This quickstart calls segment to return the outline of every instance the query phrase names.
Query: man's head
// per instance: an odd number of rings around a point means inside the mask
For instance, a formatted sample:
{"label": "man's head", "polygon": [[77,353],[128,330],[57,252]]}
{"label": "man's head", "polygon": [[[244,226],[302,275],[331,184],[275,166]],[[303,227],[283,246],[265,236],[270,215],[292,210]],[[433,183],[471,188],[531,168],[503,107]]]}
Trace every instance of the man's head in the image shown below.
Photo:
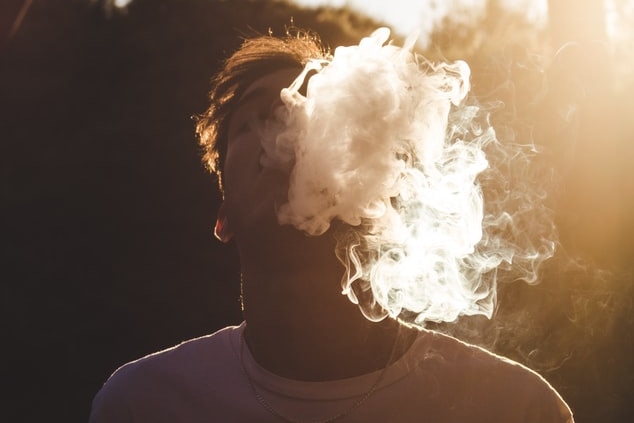
{"label": "man's head", "polygon": [[240,48],[228,58],[220,72],[214,77],[210,94],[210,106],[197,122],[197,130],[204,153],[203,159],[209,169],[217,175],[222,190],[224,180],[224,170],[228,141],[228,126],[232,114],[244,93],[254,82],[266,75],[287,68],[298,68],[298,74],[310,59],[324,59],[329,57],[318,36],[309,32],[293,29],[287,31],[285,37],[261,36],[245,40]]}
{"label": "man's head", "polygon": [[313,59],[325,59],[330,57],[317,35],[306,31],[292,29],[287,31],[284,37],[260,36],[245,40],[240,48],[227,59],[223,67],[213,80],[209,109],[199,118],[197,129],[204,152],[204,161],[209,169],[217,175],[224,201],[219,210],[215,234],[224,243],[235,235],[239,238],[241,233],[249,234],[242,244],[258,239],[257,232],[269,229],[279,230],[275,216],[275,202],[284,201],[288,187],[288,176],[273,172],[263,171],[259,162],[262,150],[261,137],[253,125],[257,121],[268,119],[275,105],[280,104],[280,92],[294,81],[308,62]]}

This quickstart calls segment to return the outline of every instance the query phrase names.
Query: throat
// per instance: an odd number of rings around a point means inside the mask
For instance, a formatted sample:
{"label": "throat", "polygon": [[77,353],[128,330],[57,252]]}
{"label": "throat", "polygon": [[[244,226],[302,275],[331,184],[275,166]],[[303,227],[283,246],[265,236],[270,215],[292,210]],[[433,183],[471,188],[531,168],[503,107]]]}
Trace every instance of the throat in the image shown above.
{"label": "throat", "polygon": [[362,321],[343,321],[337,325],[312,323],[303,326],[296,322],[290,322],[274,325],[265,325],[257,321],[253,324],[248,318],[245,333],[246,344],[255,360],[260,366],[277,375],[291,379],[307,381],[323,381],[349,378],[381,370],[402,356],[407,350],[416,336],[416,330],[403,327],[393,320],[386,320],[382,322],[371,322],[360,316]]}
{"label": "throat", "polygon": [[328,237],[304,237],[294,240],[290,255],[279,257],[270,255],[271,248],[266,249],[270,260],[256,259],[241,248],[243,313],[246,322],[245,337],[246,344],[256,362],[268,371],[286,378],[308,381],[322,381],[348,378],[380,370],[407,350],[415,336],[416,330],[404,327],[394,320],[388,319],[378,322],[371,322],[364,317],[357,306],[341,293],[341,280],[345,269],[335,256],[333,240]]}

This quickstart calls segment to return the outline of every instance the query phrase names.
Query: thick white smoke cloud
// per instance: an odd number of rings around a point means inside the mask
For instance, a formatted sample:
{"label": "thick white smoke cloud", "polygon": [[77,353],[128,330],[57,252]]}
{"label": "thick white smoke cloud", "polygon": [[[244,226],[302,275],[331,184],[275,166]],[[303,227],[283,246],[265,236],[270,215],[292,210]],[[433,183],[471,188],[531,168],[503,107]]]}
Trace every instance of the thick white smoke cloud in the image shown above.
{"label": "thick white smoke cloud", "polygon": [[[504,184],[499,185],[505,199],[485,208],[480,180],[491,168],[485,150],[491,150],[499,158],[509,154],[498,144],[492,127],[479,124],[480,109],[464,104],[469,90],[470,68],[463,62],[432,64],[412,51],[415,38],[410,37],[402,48],[388,43],[389,30],[381,28],[355,46],[337,47],[331,60],[311,62],[293,84],[280,92],[283,105],[276,112],[277,125],[269,123],[263,134],[264,155],[262,165],[286,168],[291,172],[288,202],[279,206],[278,216],[280,224],[291,224],[311,235],[324,234],[335,218],[347,223],[351,229],[338,236],[338,256],[348,269],[342,281],[343,292],[373,321],[390,316],[420,327],[427,321],[452,321],[461,315],[483,314],[490,317],[494,307],[497,269],[501,265],[509,269],[516,261],[521,265],[518,277],[534,282],[538,264],[553,254],[554,244],[546,233],[540,233],[540,246],[513,228],[514,216],[503,206],[523,200],[532,201],[532,196],[510,194]],[[308,81],[306,95],[300,94],[299,89],[310,71],[317,71]],[[497,170],[488,174],[489,180],[501,176]],[[520,147],[510,155],[517,157]]]}

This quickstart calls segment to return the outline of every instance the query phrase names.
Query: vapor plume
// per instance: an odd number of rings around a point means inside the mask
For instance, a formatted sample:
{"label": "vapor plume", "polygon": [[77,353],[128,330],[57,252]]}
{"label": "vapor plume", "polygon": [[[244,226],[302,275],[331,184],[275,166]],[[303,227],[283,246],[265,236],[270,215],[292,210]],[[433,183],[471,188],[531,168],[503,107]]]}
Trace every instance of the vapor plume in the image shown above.
{"label": "vapor plume", "polygon": [[[349,230],[338,234],[337,255],[347,268],[342,283],[343,293],[359,305],[366,318],[377,321],[389,316],[420,328],[428,321],[452,321],[461,315],[493,314],[498,270],[512,271],[513,277],[535,282],[539,264],[554,253],[554,227],[542,204],[544,195],[525,184],[520,191],[509,185],[505,169],[515,171],[514,163],[525,163],[535,151],[517,144],[501,145],[483,110],[468,99],[470,70],[465,62],[433,64],[413,51],[416,36],[409,37],[401,48],[389,42],[390,30],[381,28],[355,46],[337,47],[330,61],[311,61],[291,86],[281,91],[282,106],[276,111],[275,123],[269,122],[263,132],[263,165],[287,169],[291,175],[287,202],[278,206],[279,224],[290,224],[312,236],[326,233],[335,219],[346,223]],[[305,95],[298,90],[312,72]],[[489,200],[483,193],[486,184],[493,194]]]}

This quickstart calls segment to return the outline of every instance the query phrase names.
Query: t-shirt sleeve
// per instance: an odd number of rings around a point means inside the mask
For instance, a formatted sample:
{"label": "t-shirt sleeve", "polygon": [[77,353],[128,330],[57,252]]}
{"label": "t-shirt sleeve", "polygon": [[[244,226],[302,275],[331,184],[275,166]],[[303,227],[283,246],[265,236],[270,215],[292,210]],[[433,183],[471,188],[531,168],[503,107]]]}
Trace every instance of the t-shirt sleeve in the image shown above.
{"label": "t-shirt sleeve", "polygon": [[542,383],[537,385],[535,394],[529,397],[529,402],[526,407],[525,423],[574,423],[572,412],[568,406],[557,392],[549,383],[537,376]]}
{"label": "t-shirt sleeve", "polygon": [[515,363],[500,379],[500,383],[497,388],[497,393],[494,397],[498,400],[498,406],[502,416],[509,421],[525,423],[574,423],[571,410],[559,394],[542,376],[527,368]]}
{"label": "t-shirt sleeve", "polygon": [[481,348],[472,346],[468,349],[458,349],[455,344],[445,345],[445,350],[459,350],[447,363],[446,374],[452,375],[451,379],[455,382],[447,388],[448,396],[451,396],[451,386],[461,386],[457,405],[466,404],[465,410],[472,411],[464,416],[478,422],[485,421],[523,423],[574,423],[571,410],[559,394],[548,381],[536,372],[521,364],[503,357],[495,355]]}
{"label": "t-shirt sleeve", "polygon": [[[240,375],[237,365],[227,365],[235,360],[229,337],[237,327],[228,327],[212,334],[186,341],[175,346],[146,356],[123,365],[113,373],[94,397],[88,423],[157,423],[181,421],[190,423],[212,421],[219,412],[218,405],[224,406],[224,399],[240,398],[239,394],[229,393],[225,381],[234,379],[236,374]],[[224,408],[231,409],[236,404],[230,404]]]}
{"label": "t-shirt sleeve", "polygon": [[117,374],[115,373],[102,387],[93,400],[89,419],[89,423],[130,423],[134,422],[133,414],[126,398],[125,391],[119,387]]}

